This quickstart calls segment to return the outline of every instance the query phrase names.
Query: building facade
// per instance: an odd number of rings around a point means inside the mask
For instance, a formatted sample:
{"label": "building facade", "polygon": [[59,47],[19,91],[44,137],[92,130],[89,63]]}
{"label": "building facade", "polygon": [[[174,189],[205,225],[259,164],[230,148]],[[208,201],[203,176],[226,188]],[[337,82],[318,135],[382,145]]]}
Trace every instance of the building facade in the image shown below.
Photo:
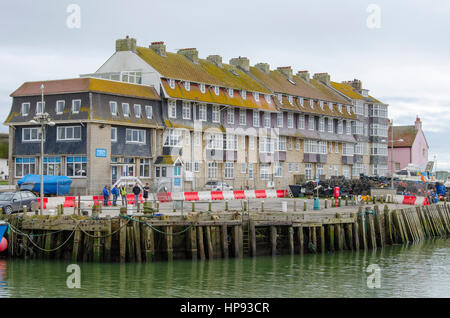
{"label": "building facade", "polygon": [[[49,158],[44,160],[46,174],[67,174],[74,179],[74,192],[88,193],[99,192],[105,184],[113,184],[122,177],[133,176],[171,191],[201,190],[208,181],[224,181],[235,189],[284,187],[297,181],[335,176],[358,177],[360,173],[377,176],[386,172],[378,166],[383,161],[367,152],[379,136],[366,134],[375,118],[359,114],[357,99],[347,95],[333,85],[327,72],[311,75],[306,71],[294,73],[291,67],[285,66],[271,70],[267,63],[260,63],[250,66],[250,60],[244,57],[232,58],[227,65],[218,54],[201,59],[196,48],[181,49],[176,53],[167,52],[163,42],[153,42],[148,47],[136,46],[136,39],[128,38],[116,40],[116,51],[95,73],[81,75],[80,79],[26,83],[13,93],[13,107],[6,122],[10,127],[10,174],[14,182],[28,172],[38,173],[39,131],[29,122],[37,112],[42,112],[40,85],[44,84],[45,109],[57,125],[47,128],[45,153]],[[60,140],[61,131],[71,134],[76,129],[77,137],[70,140]],[[379,102],[362,94],[364,108]],[[71,168],[74,159],[82,161],[76,168]],[[60,164],[55,168],[50,165],[50,159]],[[58,112],[61,102],[69,106]],[[107,156],[95,156],[99,149]],[[74,102],[79,112],[73,112]],[[80,176],[77,171],[84,171]]]}

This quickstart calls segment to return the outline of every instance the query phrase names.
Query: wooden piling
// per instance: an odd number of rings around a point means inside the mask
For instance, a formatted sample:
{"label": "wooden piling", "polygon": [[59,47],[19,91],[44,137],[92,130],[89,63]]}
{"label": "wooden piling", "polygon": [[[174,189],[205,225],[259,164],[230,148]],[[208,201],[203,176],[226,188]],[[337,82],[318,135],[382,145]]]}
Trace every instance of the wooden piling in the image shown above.
{"label": "wooden piling", "polygon": [[329,244],[329,250],[332,252],[336,251],[335,250],[335,238],[334,229],[334,225],[328,225],[328,230]]}
{"label": "wooden piling", "polygon": [[354,248],[353,234],[352,227],[353,227],[352,223],[349,223],[345,224],[345,231],[346,235],[347,247],[349,250],[353,250]]}
{"label": "wooden piling", "polygon": [[196,235],[197,228],[193,226],[188,230],[188,236],[190,251],[192,260],[196,260],[198,251],[197,250],[197,233]]}
{"label": "wooden piling", "polygon": [[327,252],[326,251],[325,234],[325,228],[323,225],[319,227],[320,231],[320,243],[321,253]]}
{"label": "wooden piling", "polygon": [[75,229],[74,237],[72,255],[72,262],[75,263],[76,263],[78,259],[79,247],[81,235],[81,232],[78,228],[76,231]]}
{"label": "wooden piling", "polygon": [[173,227],[171,226],[167,226],[166,229],[166,233],[165,237],[166,241],[166,247],[167,257],[168,261],[173,261],[173,237],[172,235],[173,231]]}
{"label": "wooden piling", "polygon": [[272,256],[275,256],[276,255],[277,245],[277,230],[276,226],[271,226],[270,229],[270,236],[271,244]]}
{"label": "wooden piling", "polygon": [[227,225],[222,225],[221,228],[221,235],[222,249],[222,253],[224,258],[228,258],[228,238],[227,229]]}
{"label": "wooden piling", "polygon": [[197,239],[199,255],[200,259],[203,260],[205,259],[204,239],[203,238],[203,228],[202,226],[198,226],[197,229]]}
{"label": "wooden piling", "polygon": [[349,215],[354,219],[354,222],[352,224],[352,228],[353,240],[354,246],[353,246],[355,250],[359,250],[360,249],[359,230],[358,215],[354,212]]}
{"label": "wooden piling", "polygon": [[255,257],[256,255],[256,230],[255,225],[253,221],[250,221],[249,224],[249,229],[251,249],[251,253],[252,257]]}
{"label": "wooden piling", "polygon": [[106,235],[105,237],[104,254],[104,258],[106,262],[110,262],[111,260],[111,256],[112,236],[112,221],[109,215],[105,218],[107,218],[107,230],[105,234]]}
{"label": "wooden piling", "polygon": [[154,260],[155,250],[154,233],[153,229],[147,226],[145,228],[145,234],[146,242],[145,246],[146,252],[145,250],[146,257],[146,261],[149,262],[150,262]]}
{"label": "wooden piling", "polygon": [[289,248],[289,252],[292,256],[294,253],[294,229],[291,225],[289,228],[288,226],[288,232]]}
{"label": "wooden piling", "polygon": [[133,222],[134,241],[134,244],[136,256],[136,261],[138,262],[142,262],[141,244],[140,231],[140,227],[138,222]]}
{"label": "wooden piling", "polygon": [[[119,244],[120,262],[125,262],[126,260],[126,251],[127,231],[127,227],[125,219],[121,218],[120,217],[119,227],[120,225]],[[125,209],[124,210],[126,214],[126,208],[124,208],[120,208],[120,212],[122,215],[123,209]]]}
{"label": "wooden piling", "polygon": [[212,241],[211,232],[211,226],[206,226],[206,233],[207,243],[208,253],[208,257],[211,261],[214,257],[214,253]]}
{"label": "wooden piling", "polygon": [[383,213],[384,213],[385,233],[385,240],[386,244],[391,244],[395,243],[393,242],[392,223],[392,216],[387,205],[385,205]]}
{"label": "wooden piling", "polygon": [[303,227],[301,226],[297,228],[297,235],[299,250],[299,254],[301,254],[301,256],[304,252],[304,236]]}
{"label": "wooden piling", "polygon": [[319,251],[318,250],[317,245],[317,238],[316,227],[310,227],[310,231],[312,232],[312,243],[314,246],[315,252]]}
{"label": "wooden piling", "polygon": [[94,238],[93,255],[93,261],[96,262],[100,262],[100,240],[101,232],[97,231],[95,232],[94,233]]}
{"label": "wooden piling", "polygon": [[368,249],[367,239],[366,230],[366,221],[365,214],[362,208],[362,207],[359,208],[358,217],[358,226],[360,231],[359,235],[360,235],[361,244],[363,249],[366,250]]}
{"label": "wooden piling", "polygon": [[234,257],[238,258],[240,256],[239,249],[240,245],[239,238],[239,226],[234,226],[233,229],[233,236],[232,234],[233,239]]}

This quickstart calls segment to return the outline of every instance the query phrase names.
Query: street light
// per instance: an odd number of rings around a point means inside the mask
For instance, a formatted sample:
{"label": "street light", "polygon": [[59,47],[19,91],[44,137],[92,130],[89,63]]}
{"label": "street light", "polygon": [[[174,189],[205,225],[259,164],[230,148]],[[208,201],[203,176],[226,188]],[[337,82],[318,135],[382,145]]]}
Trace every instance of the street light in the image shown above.
{"label": "street light", "polygon": [[394,168],[394,145],[393,147],[394,142],[403,142],[404,140],[402,139],[394,140],[393,121],[393,119],[391,119],[391,190],[395,189],[394,188],[393,180]]}
{"label": "street light", "polygon": [[44,108],[44,86],[42,83],[41,87],[41,92],[42,112],[38,113],[33,119],[29,121],[32,124],[39,124],[41,127],[41,139],[40,162],[40,215],[43,215],[43,196],[44,198],[43,191],[44,186],[43,177],[44,173],[43,168],[44,148],[45,130],[45,125],[54,126],[55,124],[51,119],[48,113],[43,112]]}

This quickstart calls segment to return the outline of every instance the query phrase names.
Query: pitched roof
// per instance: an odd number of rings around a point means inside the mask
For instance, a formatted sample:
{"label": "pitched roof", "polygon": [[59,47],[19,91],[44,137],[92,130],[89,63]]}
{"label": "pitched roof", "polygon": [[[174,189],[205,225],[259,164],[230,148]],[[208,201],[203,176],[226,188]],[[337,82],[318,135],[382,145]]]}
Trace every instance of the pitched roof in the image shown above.
{"label": "pitched roof", "polygon": [[73,79],[68,79],[30,82],[26,82],[10,95],[12,97],[41,95],[41,85],[44,84],[44,95],[84,92],[96,92],[149,99],[160,100],[160,98],[154,87],[143,85],[134,84],[95,78],[75,78]]}
{"label": "pitched roof", "polygon": [[[389,138],[388,146],[392,148],[392,144],[391,140],[394,139],[393,147],[412,147],[413,144],[417,134],[418,130],[416,130],[414,125],[410,126],[394,126],[394,130],[393,137],[392,136],[392,130],[390,125],[388,134]],[[403,141],[397,141],[401,139],[403,139]]]}
{"label": "pitched roof", "polygon": [[351,85],[345,83],[329,82],[332,87],[348,97],[352,99],[362,100],[368,102],[383,104],[381,102],[375,98],[369,95],[366,97],[358,93]]}

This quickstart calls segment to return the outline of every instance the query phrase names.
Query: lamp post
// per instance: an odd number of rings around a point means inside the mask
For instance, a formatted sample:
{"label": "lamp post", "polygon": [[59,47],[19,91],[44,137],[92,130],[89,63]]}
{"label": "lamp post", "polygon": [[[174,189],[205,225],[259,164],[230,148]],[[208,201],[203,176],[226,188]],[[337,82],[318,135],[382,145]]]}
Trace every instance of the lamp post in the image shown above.
{"label": "lamp post", "polygon": [[394,169],[394,142],[400,142],[405,141],[402,139],[394,140],[394,133],[393,128],[394,130],[393,123],[393,119],[391,119],[391,188],[393,191],[394,187],[393,179]]}
{"label": "lamp post", "polygon": [[37,113],[35,117],[29,123],[35,124],[39,124],[41,127],[40,131],[41,135],[40,137],[41,141],[40,150],[40,215],[43,215],[43,210],[44,186],[43,177],[44,173],[43,169],[44,149],[45,129],[45,125],[54,126],[55,124],[51,119],[48,113],[44,112],[44,86],[42,83],[41,87],[41,96],[42,108],[41,112]]}

